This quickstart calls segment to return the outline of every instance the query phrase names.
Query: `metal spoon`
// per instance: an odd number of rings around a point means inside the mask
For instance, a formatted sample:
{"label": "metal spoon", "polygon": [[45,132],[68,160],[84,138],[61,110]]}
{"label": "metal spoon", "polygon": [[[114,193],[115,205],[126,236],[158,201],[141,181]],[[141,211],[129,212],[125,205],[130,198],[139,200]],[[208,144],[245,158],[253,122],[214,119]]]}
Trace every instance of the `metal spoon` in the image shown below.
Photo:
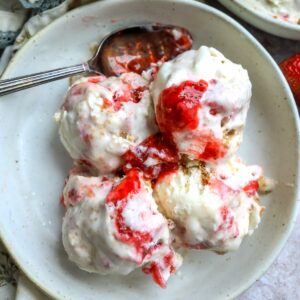
{"label": "metal spoon", "polygon": [[0,80],[0,96],[18,91],[56,80],[84,73],[90,73],[103,74],[107,76],[117,75],[131,71],[139,73],[148,68],[154,63],[171,59],[177,55],[191,48],[192,42],[191,36],[187,30],[180,27],[167,25],[149,24],[144,25],[128,27],[113,32],[104,38],[99,45],[95,55],[88,61],[84,63],[69,67],[62,68],[4,80]]}

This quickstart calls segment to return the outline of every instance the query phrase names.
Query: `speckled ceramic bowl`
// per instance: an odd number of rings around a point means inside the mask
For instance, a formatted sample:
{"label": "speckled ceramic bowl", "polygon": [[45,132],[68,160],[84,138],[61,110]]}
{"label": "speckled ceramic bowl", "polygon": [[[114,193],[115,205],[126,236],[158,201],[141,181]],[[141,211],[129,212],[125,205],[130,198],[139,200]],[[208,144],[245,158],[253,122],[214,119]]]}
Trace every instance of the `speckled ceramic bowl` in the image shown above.
{"label": "speckled ceramic bowl", "polygon": [[[218,0],[219,2],[235,14],[249,23],[254,26],[264,31],[275,35],[280,37],[297,40],[300,40],[300,25],[287,22],[279,19],[275,19],[271,16],[258,9],[253,9],[252,5],[248,5],[246,1],[242,0]],[[253,3],[257,2],[257,0],[247,0]]]}
{"label": "speckled ceramic bowl", "polygon": [[240,154],[248,163],[257,163],[263,166],[265,173],[278,181],[278,185],[273,193],[263,198],[263,202],[267,208],[260,227],[251,238],[246,239],[238,252],[220,256],[213,253],[192,251],[185,256],[185,262],[179,273],[170,280],[167,289],[161,289],[139,271],[134,272],[128,276],[98,276],[89,274],[80,270],[68,260],[61,243],[61,226],[63,211],[58,201],[65,178],[71,165],[71,160],[61,145],[53,115],[62,102],[63,96],[69,84],[69,80],[62,80],[0,98],[0,154],[1,158],[0,169],[0,231],[2,239],[20,267],[30,279],[50,295],[59,299],[83,300],[88,299],[194,299],[232,299],[248,287],[265,272],[284,244],[291,230],[297,212],[299,151],[299,126],[296,108],[287,84],[274,61],[259,43],[240,25],[222,13],[210,7],[194,1],[171,1],[111,0],[102,1],[74,10],[57,20],[34,37],[17,53],[4,74],[5,78],[43,70],[75,64],[83,61],[91,55],[91,46],[105,35],[118,27],[149,21],[173,24],[185,27],[192,33],[195,48],[204,45],[212,46],[220,50],[230,59],[248,69],[253,85],[253,98],[248,118],[244,141]]}

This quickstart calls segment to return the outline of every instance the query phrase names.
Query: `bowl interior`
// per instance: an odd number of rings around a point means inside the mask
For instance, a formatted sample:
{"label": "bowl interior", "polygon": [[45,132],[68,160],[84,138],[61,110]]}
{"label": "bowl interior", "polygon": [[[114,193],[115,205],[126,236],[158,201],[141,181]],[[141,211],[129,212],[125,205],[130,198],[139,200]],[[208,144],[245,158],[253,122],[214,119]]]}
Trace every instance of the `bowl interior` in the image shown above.
{"label": "bowl interior", "polygon": [[144,299],[181,299],[193,297],[197,299],[231,299],[245,289],[263,273],[278,253],[289,233],[295,216],[298,174],[298,135],[295,107],[292,103],[292,96],[277,68],[268,55],[247,32],[227,17],[211,8],[193,1],[102,1],[74,10],[53,23],[31,40],[14,58],[5,74],[5,78],[79,63],[90,57],[93,44],[117,27],[149,21],[178,25],[187,28],[194,38],[194,49],[203,44],[217,48],[228,58],[248,69],[253,85],[253,96],[243,143],[239,154],[249,163],[261,164],[267,175],[277,180],[278,184],[274,192],[262,199],[267,209],[260,226],[251,238],[246,239],[238,252],[221,256],[208,252],[191,252],[185,255],[185,262],[180,272],[171,279],[167,289],[163,290],[151,283],[149,278],[136,271],[126,277],[116,276],[99,276],[87,274],[68,261],[61,242],[61,223],[63,212],[58,201],[71,161],[60,143],[53,115],[61,104],[69,81],[62,80],[4,97],[0,101],[0,152],[2,159],[0,166],[0,188],[2,196],[0,203],[0,233],[6,245],[20,266],[31,279],[49,294],[59,299],[140,299],[142,293]]}
{"label": "bowl interior", "polygon": [[254,26],[264,31],[280,37],[296,40],[300,40],[300,25],[296,24],[275,18],[270,14],[260,7],[260,1],[252,0],[245,1],[243,0],[218,0],[220,3],[230,10],[235,14],[249,23]]}

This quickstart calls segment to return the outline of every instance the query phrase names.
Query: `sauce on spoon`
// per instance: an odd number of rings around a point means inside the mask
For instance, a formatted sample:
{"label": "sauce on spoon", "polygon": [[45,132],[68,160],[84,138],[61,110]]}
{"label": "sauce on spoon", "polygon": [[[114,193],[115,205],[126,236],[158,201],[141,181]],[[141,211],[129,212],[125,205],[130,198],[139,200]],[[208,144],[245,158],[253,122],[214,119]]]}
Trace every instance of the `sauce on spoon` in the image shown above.
{"label": "sauce on spoon", "polygon": [[154,63],[163,62],[171,59],[183,52],[190,49],[192,45],[192,40],[191,36],[187,30],[183,28],[175,26],[156,24],[158,25],[146,25],[127,28],[109,36],[103,43],[95,61],[96,68],[101,70],[106,76],[119,75],[126,72],[135,72],[140,74]]}

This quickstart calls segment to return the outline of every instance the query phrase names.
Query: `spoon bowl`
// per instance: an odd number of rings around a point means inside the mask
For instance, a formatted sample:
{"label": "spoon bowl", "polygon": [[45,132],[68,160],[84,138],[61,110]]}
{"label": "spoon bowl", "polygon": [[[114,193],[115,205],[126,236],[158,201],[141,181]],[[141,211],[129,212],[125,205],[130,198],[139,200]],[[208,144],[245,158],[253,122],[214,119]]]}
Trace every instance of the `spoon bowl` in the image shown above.
{"label": "spoon bowl", "polygon": [[187,30],[183,28],[175,26],[156,24],[144,24],[144,25],[128,27],[114,32],[110,34],[102,40],[95,55],[91,60],[89,64],[91,69],[98,71],[107,76],[121,75],[122,73],[131,72],[141,73],[152,65],[158,62],[163,62],[171,59],[183,52],[190,49],[192,45],[192,40],[191,36]]}

